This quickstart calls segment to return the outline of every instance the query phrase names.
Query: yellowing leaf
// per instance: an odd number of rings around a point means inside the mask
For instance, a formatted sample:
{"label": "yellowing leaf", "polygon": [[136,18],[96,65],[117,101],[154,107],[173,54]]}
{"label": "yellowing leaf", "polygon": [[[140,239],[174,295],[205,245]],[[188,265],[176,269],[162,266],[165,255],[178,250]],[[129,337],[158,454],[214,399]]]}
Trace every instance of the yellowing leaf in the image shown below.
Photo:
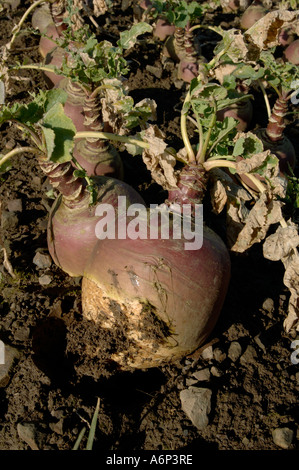
{"label": "yellowing leaf", "polygon": [[299,23],[298,19],[299,11],[275,10],[268,13],[244,33],[245,39],[255,46],[259,48],[260,51],[272,48],[279,45],[278,38],[282,28],[289,26],[291,26],[295,34],[299,35]]}
{"label": "yellowing leaf", "polygon": [[44,135],[47,149],[48,159],[54,162],[63,163],[72,159],[72,151],[74,144],[74,136],[76,133],[76,129],[71,119],[65,115],[63,105],[60,103],[56,103],[44,116],[40,123],[40,125]]}

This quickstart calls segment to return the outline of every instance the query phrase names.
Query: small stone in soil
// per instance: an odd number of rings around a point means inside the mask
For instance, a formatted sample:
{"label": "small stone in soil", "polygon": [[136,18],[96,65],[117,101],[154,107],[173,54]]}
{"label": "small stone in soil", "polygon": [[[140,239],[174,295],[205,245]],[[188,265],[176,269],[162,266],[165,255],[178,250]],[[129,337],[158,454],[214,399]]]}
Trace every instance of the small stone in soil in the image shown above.
{"label": "small stone in soil", "polygon": [[253,346],[249,345],[246,349],[242,356],[240,358],[240,362],[244,365],[254,362],[257,355],[256,351]]}
{"label": "small stone in soil", "polygon": [[7,207],[9,212],[22,212],[22,200],[20,199],[14,199],[7,202]]}
{"label": "small stone in soil", "polygon": [[294,434],[293,430],[290,429],[286,427],[282,428],[276,428],[272,433],[273,440],[275,444],[283,449],[289,449],[292,445]]}
{"label": "small stone in soil", "polygon": [[0,345],[1,351],[0,358],[1,359],[0,366],[0,387],[5,387],[8,385],[12,371],[13,366],[18,359],[20,355],[18,350],[8,345],[5,345],[1,340]]}
{"label": "small stone in soil", "polygon": [[50,267],[52,263],[51,256],[45,253],[37,252],[34,257],[33,259],[33,263],[39,268],[42,269],[46,269]]}
{"label": "small stone in soil", "polygon": [[209,381],[210,379],[210,370],[208,368],[204,368],[204,369],[199,370],[193,373],[193,378],[194,376],[197,380],[198,381]]}
{"label": "small stone in soil", "polygon": [[180,397],[182,408],[195,427],[200,430],[205,428],[208,424],[209,420],[208,416],[211,410],[211,404],[212,390],[205,388],[199,388],[191,386],[187,389],[182,390],[180,393]]}
{"label": "small stone in soil", "polygon": [[52,281],[52,277],[48,275],[44,275],[40,276],[38,280],[39,280],[39,284],[42,285],[49,285]]}
{"label": "small stone in soil", "polygon": [[242,348],[239,342],[235,341],[232,341],[229,347],[228,353],[228,357],[234,362],[238,360],[241,355],[242,351]]}

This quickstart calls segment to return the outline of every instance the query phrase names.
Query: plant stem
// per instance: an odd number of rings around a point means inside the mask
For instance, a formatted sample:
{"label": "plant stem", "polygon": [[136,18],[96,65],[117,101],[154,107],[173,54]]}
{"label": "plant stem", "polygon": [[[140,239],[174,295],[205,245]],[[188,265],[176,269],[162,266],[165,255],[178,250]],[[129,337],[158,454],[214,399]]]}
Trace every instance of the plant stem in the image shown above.
{"label": "plant stem", "polygon": [[12,33],[13,31],[13,35],[10,41],[7,46],[7,49],[10,49],[12,46],[23,24],[27,18],[34,8],[35,8],[46,1],[48,0],[37,0],[28,8],[17,25],[13,28]]}
{"label": "plant stem", "polygon": [[150,144],[147,142],[137,139],[126,136],[122,136],[111,133],[106,132],[92,131],[79,131],[81,132],[77,132],[74,136],[74,139],[96,138],[100,139],[116,141],[118,142],[137,145],[141,147],[146,149],[150,148]]}
{"label": "plant stem", "polygon": [[199,156],[198,158],[198,162],[203,163],[205,160],[208,147],[212,130],[214,127],[217,120],[217,105],[215,99],[213,99],[214,111],[207,133],[206,137]]}
{"label": "plant stem", "polygon": [[3,156],[0,160],[0,166],[7,161],[17,155],[26,152],[38,154],[40,153],[40,150],[34,147],[19,147],[12,150]]}
{"label": "plant stem", "polygon": [[12,119],[9,121],[16,123],[17,128],[18,128],[24,131],[24,130],[28,132],[30,135],[33,141],[40,151],[43,151],[41,150],[43,147],[43,143],[39,137],[30,127],[25,124],[18,121],[14,119]]}
{"label": "plant stem", "polygon": [[[180,126],[182,139],[187,152],[188,160],[191,164],[196,162],[195,155],[188,136],[187,129],[187,122],[188,110],[185,112],[181,112]],[[187,103],[190,103],[191,99],[190,89],[185,98],[183,105],[183,110]]]}
{"label": "plant stem", "polygon": [[191,27],[190,27],[189,31],[193,32],[195,30],[201,28],[208,29],[215,32],[221,36],[223,36],[223,34],[221,30],[220,32],[220,28],[206,25],[195,25]]}
{"label": "plant stem", "polygon": [[[224,167],[227,168],[231,168],[236,170],[236,163],[234,162],[218,160],[213,160],[215,161],[207,161],[203,163],[204,168],[208,171],[214,168]],[[250,179],[252,183],[256,186],[261,193],[263,193],[266,189],[264,185],[260,180],[250,173],[244,173],[244,175]]]}
{"label": "plant stem", "polygon": [[271,108],[267,94],[265,90],[265,88],[261,80],[259,78],[258,82],[262,92],[264,99],[267,111],[268,117],[269,119],[271,115]]}

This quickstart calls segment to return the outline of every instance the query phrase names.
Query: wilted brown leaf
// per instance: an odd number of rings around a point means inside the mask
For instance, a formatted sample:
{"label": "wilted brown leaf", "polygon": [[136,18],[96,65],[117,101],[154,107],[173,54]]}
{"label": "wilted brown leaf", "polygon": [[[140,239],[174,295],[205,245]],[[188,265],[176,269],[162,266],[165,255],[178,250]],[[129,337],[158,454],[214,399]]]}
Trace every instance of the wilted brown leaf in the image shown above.
{"label": "wilted brown leaf", "polygon": [[263,247],[263,251],[264,257],[270,260],[277,261],[287,257],[295,248],[299,246],[299,238],[298,229],[297,225],[290,221],[289,221],[287,227],[279,226],[274,234],[268,236],[264,243]]}
{"label": "wilted brown leaf", "polygon": [[285,272],[283,280],[284,284],[289,290],[291,294],[288,307],[288,314],[284,322],[284,327],[288,333],[291,329],[298,328],[299,318],[299,257],[297,249],[299,246],[299,239],[298,226],[291,221],[288,221],[286,226],[279,226],[275,233],[269,236],[265,241],[263,247],[263,253],[265,258],[275,261],[281,260],[285,268]]}
{"label": "wilted brown leaf", "polygon": [[271,224],[279,223],[282,218],[281,209],[281,202],[273,200],[273,198],[269,193],[265,191],[256,202],[246,218],[245,223],[237,238],[237,240],[231,248],[232,251],[243,253],[253,245],[253,244],[261,242],[265,237]]}
{"label": "wilted brown leaf", "polygon": [[299,33],[299,11],[275,10],[268,13],[244,33],[245,39],[250,43],[259,48],[260,51],[272,48],[279,45],[278,38],[282,28],[289,26],[291,26],[297,36]]}
{"label": "wilted brown leaf", "polygon": [[209,171],[209,181],[211,185],[210,191],[213,210],[218,215],[223,209],[228,201],[239,200],[238,205],[241,205],[241,200],[246,201],[251,200],[251,197],[247,191],[242,187],[236,183],[234,181],[229,174],[218,168],[216,168]]}
{"label": "wilted brown leaf", "polygon": [[143,133],[143,139],[150,144],[150,148],[143,151],[142,157],[147,169],[151,171],[152,178],[165,189],[167,190],[175,188],[177,184],[177,180],[174,168],[176,161],[175,157],[173,155],[166,151],[167,145],[164,140],[165,136],[156,125],[150,125]]}
{"label": "wilted brown leaf", "polygon": [[107,5],[105,0],[93,0],[93,9],[95,16],[99,16],[105,14],[108,9]]}
{"label": "wilted brown leaf", "polygon": [[299,330],[299,256],[296,250],[292,255],[282,260],[284,264],[285,268],[285,274],[283,280],[284,283],[289,290],[291,294],[289,301],[288,308],[288,314],[284,322],[284,329],[288,332],[294,329]]}

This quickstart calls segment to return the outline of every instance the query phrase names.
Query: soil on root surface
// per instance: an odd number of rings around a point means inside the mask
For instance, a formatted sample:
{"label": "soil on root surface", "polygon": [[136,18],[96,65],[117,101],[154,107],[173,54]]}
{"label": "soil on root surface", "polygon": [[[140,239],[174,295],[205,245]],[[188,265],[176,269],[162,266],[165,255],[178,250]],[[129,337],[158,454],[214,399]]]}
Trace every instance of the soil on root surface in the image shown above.
{"label": "soil on root surface", "polygon": [[[293,337],[285,333],[283,327],[289,295],[282,282],[283,270],[280,264],[265,260],[260,246],[255,246],[244,255],[231,254],[232,272],[230,287],[219,321],[207,345],[192,355],[176,363],[145,371],[121,372],[109,359],[116,340],[100,332],[89,331],[102,354],[88,363],[81,360],[80,347],[84,348],[84,336],[90,333],[81,320],[81,279],[67,276],[49,260],[40,268],[32,261],[37,253],[47,254],[46,232],[48,213],[53,202],[50,185],[31,155],[25,154],[15,159],[10,170],[1,175],[1,242],[14,272],[10,273],[5,266],[2,250],[1,269],[0,339],[9,347],[14,361],[8,377],[0,386],[0,450],[71,450],[80,432],[92,418],[98,397],[100,406],[93,449],[102,452],[114,452],[150,450],[170,450],[197,454],[204,450],[279,450],[271,434],[278,428],[288,428],[293,434],[290,449],[298,449],[298,396],[299,366],[291,361]],[[131,68],[128,81],[132,96],[137,100],[147,97],[156,99],[158,112],[157,121],[161,129],[166,132],[170,144],[179,149],[179,113],[172,104],[180,102],[185,90],[184,84],[176,81],[174,64],[170,62],[163,67],[160,60],[161,44],[141,42],[129,56]],[[139,158],[123,155],[125,167],[125,180],[139,190],[148,203],[158,203],[164,201],[165,193],[151,179]],[[191,386],[212,391],[207,425],[198,430],[182,409],[181,392]],[[48,87],[41,73],[22,72],[23,79],[14,81],[10,101],[28,99],[28,91]],[[119,2],[115,2],[114,13],[107,29],[110,39],[132,22],[132,8],[122,11]],[[1,127],[1,151],[26,143],[23,136],[10,125]],[[0,42],[6,43],[14,23],[25,10],[21,7],[9,13],[1,12],[1,31],[8,33]],[[16,58],[22,61],[26,55],[33,61],[39,61],[37,49],[38,38],[27,35],[25,48],[19,49]],[[231,15],[215,15],[214,22],[233,21]],[[259,96],[256,96],[254,116],[259,119]],[[211,222],[222,237],[222,228],[212,217]],[[87,445],[84,437],[81,448]]]}

